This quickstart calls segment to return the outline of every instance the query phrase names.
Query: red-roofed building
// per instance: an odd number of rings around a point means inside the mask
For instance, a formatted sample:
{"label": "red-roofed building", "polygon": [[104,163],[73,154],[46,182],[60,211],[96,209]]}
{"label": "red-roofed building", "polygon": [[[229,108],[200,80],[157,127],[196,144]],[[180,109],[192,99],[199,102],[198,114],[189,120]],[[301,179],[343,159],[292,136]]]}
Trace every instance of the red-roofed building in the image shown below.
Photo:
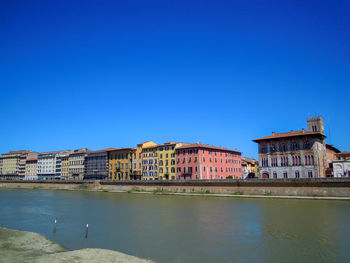
{"label": "red-roofed building", "polygon": [[260,178],[296,178],[325,177],[327,173],[325,173],[327,164],[326,155],[326,150],[323,119],[319,117],[307,119],[308,130],[303,129],[298,131],[294,131],[282,133],[277,133],[273,132],[272,135],[252,140],[259,144],[259,156]]}
{"label": "red-roofed building", "polygon": [[194,144],[184,145],[176,149],[177,178],[181,180],[192,179],[225,179],[228,177],[239,179],[242,177],[241,158],[241,152],[234,150],[197,143]]}

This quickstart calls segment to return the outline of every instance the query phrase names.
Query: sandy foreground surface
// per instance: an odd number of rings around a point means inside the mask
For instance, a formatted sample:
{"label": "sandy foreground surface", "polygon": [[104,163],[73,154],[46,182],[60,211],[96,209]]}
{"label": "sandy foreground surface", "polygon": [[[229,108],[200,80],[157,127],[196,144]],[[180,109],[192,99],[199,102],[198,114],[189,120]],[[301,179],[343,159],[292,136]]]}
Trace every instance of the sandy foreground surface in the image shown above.
{"label": "sandy foreground surface", "polygon": [[35,233],[22,231],[12,230],[4,228],[0,228],[0,263],[19,263],[23,262],[34,263],[42,263],[46,262],[55,263],[71,262],[84,263],[100,262],[123,263],[154,263],[153,261],[142,259],[115,251],[102,249],[94,249],[90,248],[72,251],[68,251],[63,247],[47,239],[42,235]]}

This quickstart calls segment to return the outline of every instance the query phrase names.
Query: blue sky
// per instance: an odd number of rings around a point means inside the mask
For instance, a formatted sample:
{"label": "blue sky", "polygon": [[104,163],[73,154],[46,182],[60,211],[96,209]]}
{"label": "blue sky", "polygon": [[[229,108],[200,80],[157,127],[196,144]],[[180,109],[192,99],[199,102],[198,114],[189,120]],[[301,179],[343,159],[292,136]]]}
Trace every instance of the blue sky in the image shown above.
{"label": "blue sky", "polygon": [[257,157],[257,145],[250,140],[255,138],[270,135],[272,131],[281,132],[306,128],[306,118],[319,115],[324,117],[328,141],[343,150],[350,150],[350,106],[350,1],[222,1],[136,1],[0,1],[0,71],[1,105],[0,152],[22,149],[45,151],[86,147],[93,149],[133,146],[140,142],[151,140],[160,143],[168,141],[200,142],[241,150],[245,156]]}

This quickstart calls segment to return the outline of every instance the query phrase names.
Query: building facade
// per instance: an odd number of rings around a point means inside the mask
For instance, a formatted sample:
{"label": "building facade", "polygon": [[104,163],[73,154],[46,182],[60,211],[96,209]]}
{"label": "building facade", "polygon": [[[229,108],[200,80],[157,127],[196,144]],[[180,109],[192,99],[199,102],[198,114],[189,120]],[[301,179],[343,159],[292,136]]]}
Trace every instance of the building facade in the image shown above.
{"label": "building facade", "polygon": [[86,156],[85,155],[84,168],[84,180],[103,180],[108,178],[109,167],[108,163],[109,157],[109,152],[112,151],[116,150],[116,148],[106,148],[108,149],[103,149],[101,150],[88,152]]}
{"label": "building facade", "polygon": [[123,148],[112,151],[109,152],[109,173],[108,178],[111,180],[133,180],[138,178],[135,175],[132,171],[133,158],[136,154],[136,150],[133,148]]}
{"label": "building facade", "polygon": [[37,158],[26,159],[25,171],[25,175],[24,179],[27,180],[36,180],[38,179],[37,172]]}
{"label": "building facade", "polygon": [[242,178],[241,156],[241,152],[224,148],[201,144],[199,143],[180,146],[176,149],[177,153],[176,159],[177,169],[177,179],[182,180],[190,179],[203,180],[214,180],[232,178],[238,179]]}
{"label": "building facade", "polygon": [[66,180],[70,179],[69,178],[69,155],[66,155],[61,157],[61,179]]}
{"label": "building facade", "polygon": [[158,168],[158,176],[159,180],[176,180],[177,176],[177,171],[176,173],[177,168],[176,161],[176,149],[181,146],[186,145],[185,143],[167,142],[165,143],[157,146]]}
{"label": "building facade", "polygon": [[1,158],[2,162],[1,172],[3,177],[7,178],[18,179],[23,179],[25,176],[25,169],[26,161],[27,157],[30,152],[31,151],[26,151],[22,150],[24,151],[13,151],[6,153],[2,154]]}
{"label": "building facade", "polygon": [[142,151],[143,153],[143,148],[151,146],[156,146],[157,144],[152,141],[148,141],[143,143],[137,144],[137,147],[132,160],[132,168],[133,178],[137,179],[141,179],[143,174],[143,169],[142,164],[143,156]]}
{"label": "building facade", "polygon": [[142,170],[143,168],[142,180],[157,180],[159,179],[158,174],[158,163],[157,146],[148,146],[143,148],[142,155]]}
{"label": "building facade", "polygon": [[62,159],[65,159],[67,155],[68,155],[73,151],[69,150],[65,150],[67,151],[60,151],[52,152],[40,153],[38,156],[37,167],[37,171],[38,179],[41,180],[48,180],[61,179],[62,173]]}
{"label": "building facade", "polygon": [[255,159],[251,158],[242,158],[242,176],[244,179],[247,178],[254,178],[254,177],[259,175],[258,172],[258,163]]}
{"label": "building facade", "polygon": [[68,160],[69,165],[68,174],[68,179],[71,180],[83,180],[84,176],[84,172],[85,166],[84,167],[85,158],[90,151],[89,149],[83,148],[84,149],[79,149],[75,150],[69,155]]}
{"label": "building facade", "polygon": [[350,152],[341,152],[336,154],[336,160],[333,161],[333,172],[334,177],[350,177]]}
{"label": "building facade", "polygon": [[326,144],[326,158],[327,162],[325,171],[326,177],[334,177],[333,165],[333,161],[336,160],[337,160],[337,154],[341,152],[341,151],[332,145]]}
{"label": "building facade", "polygon": [[326,151],[323,121],[321,117],[307,119],[308,130],[293,131],[284,133],[277,133],[273,132],[271,136],[263,137],[252,141],[258,143],[259,153],[260,178],[302,178],[325,177],[326,164]]}

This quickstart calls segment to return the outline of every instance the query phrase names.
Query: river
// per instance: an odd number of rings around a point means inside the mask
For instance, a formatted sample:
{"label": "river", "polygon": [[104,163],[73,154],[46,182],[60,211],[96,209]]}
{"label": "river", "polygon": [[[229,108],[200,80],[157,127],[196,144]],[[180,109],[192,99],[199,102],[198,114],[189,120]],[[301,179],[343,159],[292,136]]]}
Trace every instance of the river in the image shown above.
{"label": "river", "polygon": [[[345,201],[257,199],[244,199],[205,197],[173,196],[149,194],[48,190],[0,189],[0,226],[39,233],[71,250],[90,247],[110,249],[159,262],[262,262],[270,263],[293,262],[350,262],[350,203]],[[88,239],[85,239],[85,224],[89,223]],[[58,218],[55,235],[53,232],[53,221]]]}

